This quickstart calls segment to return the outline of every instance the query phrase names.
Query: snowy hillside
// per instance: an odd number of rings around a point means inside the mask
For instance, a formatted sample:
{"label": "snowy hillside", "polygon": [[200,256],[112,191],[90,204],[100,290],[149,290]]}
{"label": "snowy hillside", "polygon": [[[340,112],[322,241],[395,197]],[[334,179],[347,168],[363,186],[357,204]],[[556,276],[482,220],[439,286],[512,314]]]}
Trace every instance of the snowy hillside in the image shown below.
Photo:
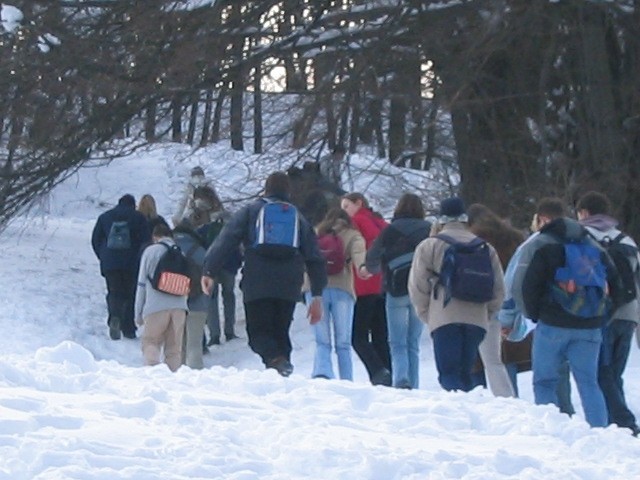
{"label": "snowy hillside", "polygon": [[[106,327],[105,286],[89,243],[96,216],[112,206],[123,193],[155,195],[161,214],[169,218],[190,168],[200,163],[225,199],[245,199],[258,193],[268,172],[287,165],[282,158],[257,168],[251,157],[219,147],[195,151],[175,146],[158,146],[106,165],[84,168],[52,192],[27,214],[15,220],[0,237],[0,330],[0,459],[0,479],[270,479],[591,479],[637,479],[640,442],[618,428],[590,429],[582,417],[578,395],[573,396],[578,415],[568,419],[554,408],[533,406],[529,373],[519,376],[522,399],[496,399],[480,388],[468,394],[443,392],[437,384],[430,339],[423,335],[421,358],[421,389],[412,391],[370,386],[361,363],[354,356],[355,382],[310,380],[314,343],[302,308],[298,308],[292,329],[294,374],[287,380],[264,368],[246,344],[242,307],[239,301],[237,332],[243,339],[213,347],[201,372],[183,368],[173,375],[165,366],[143,367],[139,340],[109,340]],[[367,191],[375,207],[388,214],[401,191],[418,188],[426,195],[430,185],[428,177],[380,165],[384,174],[363,173],[362,169],[373,161],[365,156],[354,158],[348,188]],[[640,355],[635,345],[625,377],[630,408],[640,415]]]}

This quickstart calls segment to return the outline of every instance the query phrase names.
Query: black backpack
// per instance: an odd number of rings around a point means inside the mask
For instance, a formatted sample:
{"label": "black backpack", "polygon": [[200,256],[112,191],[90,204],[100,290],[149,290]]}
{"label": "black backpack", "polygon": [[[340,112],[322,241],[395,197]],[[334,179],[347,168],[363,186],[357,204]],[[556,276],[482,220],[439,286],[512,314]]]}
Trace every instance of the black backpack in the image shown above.
{"label": "black backpack", "polygon": [[175,245],[169,245],[163,242],[157,243],[165,247],[166,251],[160,258],[154,272],[153,276],[148,278],[153,288],[157,290],[171,295],[182,296],[188,295],[190,290],[190,268],[188,260],[183,254],[179,246]]}
{"label": "black backpack", "polygon": [[606,251],[614,264],[619,276],[619,281],[616,288],[612,290],[613,302],[616,307],[618,307],[633,301],[637,296],[635,275],[628,257],[636,257],[639,250],[635,247],[621,242],[626,237],[624,233],[621,233],[612,239],[607,236],[598,241]]}
{"label": "black backpack", "polygon": [[397,228],[391,225],[387,228],[385,235],[385,251],[383,257],[386,265],[384,273],[385,281],[385,289],[392,297],[400,297],[408,295],[408,279],[416,247],[430,234],[424,225],[420,225],[406,234],[402,232]]}

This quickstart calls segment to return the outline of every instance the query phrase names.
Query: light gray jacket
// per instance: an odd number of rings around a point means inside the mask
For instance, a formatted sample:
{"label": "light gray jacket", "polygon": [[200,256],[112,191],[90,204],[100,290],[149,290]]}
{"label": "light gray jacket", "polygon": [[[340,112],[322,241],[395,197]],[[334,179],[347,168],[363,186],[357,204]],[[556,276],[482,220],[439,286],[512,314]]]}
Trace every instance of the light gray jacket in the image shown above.
{"label": "light gray jacket", "polygon": [[[135,318],[136,324],[142,324],[141,320],[154,313],[165,310],[176,309],[182,309],[188,312],[187,303],[187,296],[178,296],[165,293],[154,289],[151,284],[149,277],[153,277],[157,265],[162,255],[168,250],[162,245],[154,244],[147,247],[143,252],[140,264],[135,301]],[[159,240],[168,245],[173,245],[176,243],[170,238],[166,237]]]}
{"label": "light gray jacket", "polygon": [[[419,318],[426,323],[431,332],[442,326],[455,323],[459,323],[475,325],[487,330],[489,325],[489,319],[493,318],[503,302],[504,294],[504,282],[502,268],[497,254],[494,248],[489,244],[491,259],[494,275],[493,299],[485,303],[477,303],[464,301],[452,298],[448,305],[444,307],[444,294],[435,295],[435,289],[444,254],[449,245],[441,239],[431,237],[422,241],[416,249],[413,260],[408,282],[409,296]],[[477,237],[468,230],[464,224],[457,222],[446,223],[441,232],[461,242],[468,242]]]}

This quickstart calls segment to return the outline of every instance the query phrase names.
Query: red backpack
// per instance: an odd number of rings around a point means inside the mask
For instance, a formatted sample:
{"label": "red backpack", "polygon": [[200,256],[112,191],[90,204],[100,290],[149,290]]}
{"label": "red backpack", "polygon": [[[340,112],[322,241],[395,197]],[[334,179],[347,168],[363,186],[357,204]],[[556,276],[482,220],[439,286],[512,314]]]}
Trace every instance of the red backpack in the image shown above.
{"label": "red backpack", "polygon": [[345,268],[347,261],[344,249],[344,245],[342,240],[337,234],[330,232],[318,236],[318,245],[320,250],[326,261],[326,271],[328,275],[335,275],[341,273]]}

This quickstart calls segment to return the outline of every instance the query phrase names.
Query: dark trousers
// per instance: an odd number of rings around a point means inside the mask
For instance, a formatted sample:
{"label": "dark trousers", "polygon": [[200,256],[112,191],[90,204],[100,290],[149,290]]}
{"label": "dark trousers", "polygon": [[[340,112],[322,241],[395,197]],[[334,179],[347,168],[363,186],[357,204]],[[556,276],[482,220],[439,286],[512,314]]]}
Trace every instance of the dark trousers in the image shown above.
{"label": "dark trousers", "polygon": [[235,274],[223,270],[216,276],[207,317],[207,324],[209,328],[211,337],[220,337],[219,291],[220,289],[222,298],[224,317],[224,329],[225,337],[234,334],[235,319],[236,299],[234,290],[235,286]]}
{"label": "dark trousers", "polygon": [[295,302],[276,298],[267,298],[244,303],[246,319],[246,327],[250,348],[261,357],[265,366],[276,357],[283,356],[290,361],[292,347],[289,335],[289,330],[293,317]]}
{"label": "dark trousers", "polygon": [[438,379],[441,386],[446,390],[450,391],[454,390],[469,391],[473,388],[472,371],[477,355],[478,347],[485,335],[485,330],[478,326],[459,323],[454,323],[437,328],[432,334],[435,361],[438,372]]}
{"label": "dark trousers", "polygon": [[600,354],[598,376],[598,381],[604,395],[608,412],[609,422],[619,426],[637,430],[636,418],[627,406],[624,394],[622,376],[626,366],[636,325],[633,321],[623,320],[615,320],[603,330],[603,341]]}
{"label": "dark trousers", "polygon": [[354,312],[352,343],[354,349],[366,368],[370,379],[377,373],[384,368],[391,371],[391,365],[384,297],[380,295],[366,295],[357,297]]}
{"label": "dark trousers", "polygon": [[107,289],[106,299],[108,311],[108,324],[110,324],[112,318],[117,317],[120,322],[120,328],[123,333],[128,334],[134,334],[136,330],[134,319],[134,305],[136,286],[136,272],[128,270],[114,270],[105,273],[105,277]]}

